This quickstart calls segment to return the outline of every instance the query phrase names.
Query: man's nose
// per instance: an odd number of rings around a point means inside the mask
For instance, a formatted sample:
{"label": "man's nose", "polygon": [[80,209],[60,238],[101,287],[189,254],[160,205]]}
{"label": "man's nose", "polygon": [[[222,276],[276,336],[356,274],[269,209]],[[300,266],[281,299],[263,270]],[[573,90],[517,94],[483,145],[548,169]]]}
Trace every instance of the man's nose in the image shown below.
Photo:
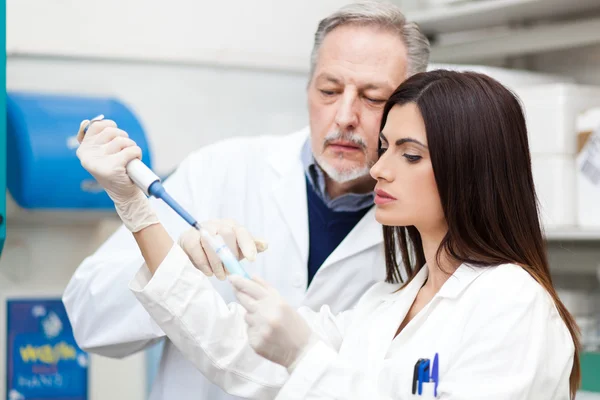
{"label": "man's nose", "polygon": [[357,107],[357,98],[356,94],[349,92],[345,92],[340,100],[339,105],[336,116],[336,123],[341,131],[352,131],[356,129],[359,121],[359,117]]}

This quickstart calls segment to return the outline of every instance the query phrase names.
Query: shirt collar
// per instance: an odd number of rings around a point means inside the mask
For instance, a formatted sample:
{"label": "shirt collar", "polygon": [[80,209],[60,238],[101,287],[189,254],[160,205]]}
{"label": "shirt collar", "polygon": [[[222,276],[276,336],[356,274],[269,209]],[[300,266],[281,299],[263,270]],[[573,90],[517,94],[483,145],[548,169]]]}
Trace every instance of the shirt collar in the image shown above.
{"label": "shirt collar", "polygon": [[312,152],[310,137],[305,142],[302,149],[301,156],[305,172],[309,182],[317,194],[324,202],[329,209],[339,212],[353,212],[362,210],[373,205],[374,197],[373,192],[364,194],[348,193],[332,199],[328,195],[326,189],[325,173],[317,163]]}

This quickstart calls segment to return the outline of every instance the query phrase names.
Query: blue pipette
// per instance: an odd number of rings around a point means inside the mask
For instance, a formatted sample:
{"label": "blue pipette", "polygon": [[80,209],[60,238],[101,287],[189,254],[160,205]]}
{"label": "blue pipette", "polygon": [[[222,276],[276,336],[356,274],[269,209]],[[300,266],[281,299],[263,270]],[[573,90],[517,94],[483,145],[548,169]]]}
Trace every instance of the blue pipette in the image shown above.
{"label": "blue pipette", "polygon": [[[163,186],[159,177],[155,174],[139,159],[134,159],[127,164],[126,169],[128,175],[131,179],[145,194],[162,200],[166,204],[189,224],[200,232],[201,237],[205,239],[209,245],[215,252],[224,265],[228,272],[249,278],[249,276],[237,259],[226,245],[223,239],[220,235],[213,236],[205,229],[174,199],[169,195]],[[99,115],[91,120],[89,124],[84,128],[84,135],[92,123],[104,119],[104,115]]]}

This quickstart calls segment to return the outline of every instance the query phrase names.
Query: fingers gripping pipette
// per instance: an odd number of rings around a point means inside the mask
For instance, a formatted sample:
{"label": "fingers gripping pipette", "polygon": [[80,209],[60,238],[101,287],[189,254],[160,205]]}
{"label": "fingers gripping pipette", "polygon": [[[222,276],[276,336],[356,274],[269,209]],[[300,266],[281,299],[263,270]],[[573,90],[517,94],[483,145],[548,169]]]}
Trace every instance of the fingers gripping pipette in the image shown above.
{"label": "fingers gripping pipette", "polygon": [[[223,239],[220,235],[213,236],[205,229],[174,199],[169,195],[163,186],[159,177],[139,159],[135,159],[126,164],[126,170],[129,177],[145,194],[162,200],[174,211],[193,227],[198,230],[200,234],[219,257],[228,272],[250,278],[237,259],[226,245]],[[85,134],[92,123],[105,119],[103,115],[99,115],[91,120],[82,132]]]}

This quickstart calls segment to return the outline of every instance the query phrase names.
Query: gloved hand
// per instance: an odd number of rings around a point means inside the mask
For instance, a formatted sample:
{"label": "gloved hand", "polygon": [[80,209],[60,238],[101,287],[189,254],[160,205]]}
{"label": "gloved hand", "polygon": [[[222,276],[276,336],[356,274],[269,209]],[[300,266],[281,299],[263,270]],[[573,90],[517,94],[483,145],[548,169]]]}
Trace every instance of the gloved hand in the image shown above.
{"label": "gloved hand", "polygon": [[255,277],[251,280],[235,275],[230,275],[228,278],[233,285],[237,299],[247,311],[245,319],[248,325],[248,331],[249,343],[256,353],[265,358],[283,366],[291,373],[297,364],[306,353],[319,338],[312,330],[303,317],[282,298],[278,292],[262,279]]}
{"label": "gloved hand", "polygon": [[[220,235],[234,255],[239,260],[244,258],[253,262],[256,258],[257,253],[267,250],[267,243],[262,240],[253,238],[246,228],[240,226],[232,220],[210,220],[200,225],[212,235]],[[202,271],[205,275],[210,277],[214,274],[219,280],[224,280],[228,273],[217,255],[209,245],[205,239],[201,238],[200,232],[194,228],[190,228],[181,235],[178,242],[180,246],[188,256],[195,267]]]}
{"label": "gloved hand", "polygon": [[[115,204],[116,211],[128,229],[132,232],[136,232],[148,226],[159,222],[146,196],[131,180],[126,172],[126,166],[128,162],[136,158],[141,158],[141,150],[124,130],[118,129],[116,123],[110,120],[85,120],[81,122],[77,138],[80,144],[77,150],[77,156],[80,160],[82,165],[97,181],[105,190]],[[90,124],[88,131],[84,135],[84,129]]]}

